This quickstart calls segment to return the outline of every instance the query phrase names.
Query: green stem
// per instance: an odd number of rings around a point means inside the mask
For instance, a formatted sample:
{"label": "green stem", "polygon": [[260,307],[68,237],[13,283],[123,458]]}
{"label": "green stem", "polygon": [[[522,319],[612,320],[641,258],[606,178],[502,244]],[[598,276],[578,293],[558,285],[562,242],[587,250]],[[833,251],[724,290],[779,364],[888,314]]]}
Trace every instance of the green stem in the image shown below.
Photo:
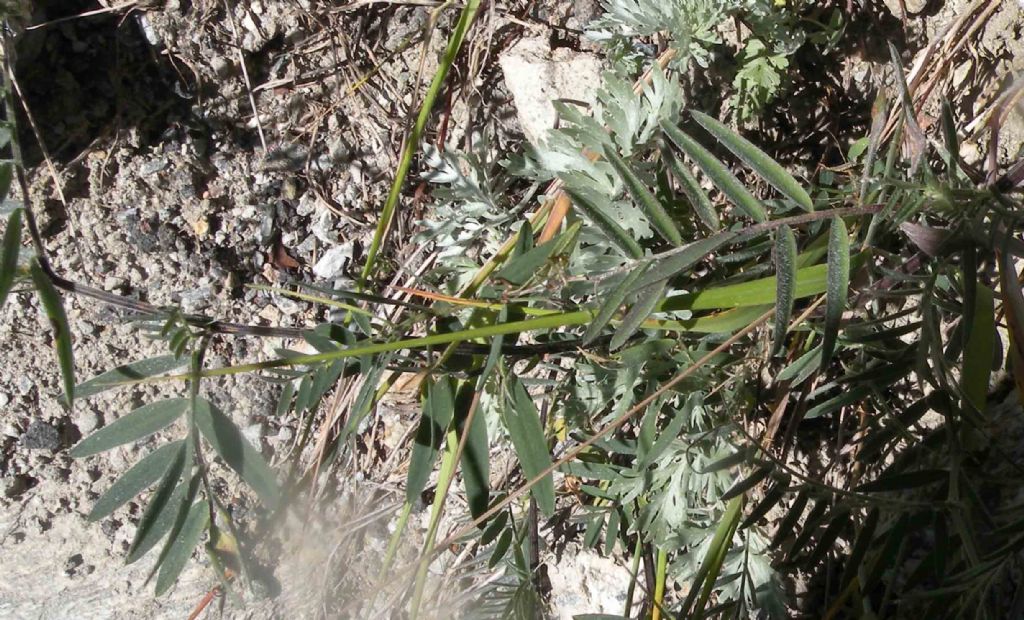
{"label": "green stem", "polygon": [[439,476],[431,511],[431,517],[417,573],[414,592],[410,607],[410,620],[416,620],[419,613],[427,575],[434,549],[434,543],[447,494],[454,476],[457,460],[457,447],[460,441],[453,425],[448,431],[446,439],[446,448],[439,472]]}
{"label": "green stem", "polygon": [[656,578],[655,585],[653,605],[651,616],[652,620],[661,620],[667,568],[667,553],[664,548],[659,548],[657,552],[656,572],[655,577]]}
{"label": "green stem", "polygon": [[434,104],[441,90],[442,85],[460,49],[466,33],[480,6],[480,0],[469,0],[464,7],[454,30],[449,39],[447,47],[422,103],[415,123],[404,141],[403,150],[396,174],[367,254],[367,258],[358,283],[360,290],[375,270],[380,248],[390,228],[405,179],[411,166],[413,156],[417,149]]}
{"label": "green stem", "polygon": [[623,617],[629,618],[633,603],[633,599],[643,552],[643,539],[641,535],[637,533],[637,537],[632,560],[629,585],[627,589],[625,607],[623,613]]}

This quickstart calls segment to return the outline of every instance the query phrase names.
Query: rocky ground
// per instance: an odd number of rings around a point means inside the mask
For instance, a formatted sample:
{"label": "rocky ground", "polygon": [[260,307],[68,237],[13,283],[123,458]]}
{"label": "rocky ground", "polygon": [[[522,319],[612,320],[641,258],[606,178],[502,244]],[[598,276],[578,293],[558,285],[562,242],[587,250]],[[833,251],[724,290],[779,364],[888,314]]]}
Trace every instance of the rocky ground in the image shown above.
{"label": "rocky ground", "polygon": [[[310,327],[327,317],[325,311],[245,285],[275,286],[294,279],[344,287],[366,248],[395,167],[406,120],[415,107],[422,46],[414,41],[431,13],[415,3],[321,3],[304,0],[252,0],[226,14],[218,1],[135,2],[105,14],[54,23],[20,34],[16,71],[46,150],[23,124],[33,197],[55,266],[73,279],[151,303],[253,324]],[[85,435],[160,394],[180,394],[180,385],[117,391],[79,402],[70,414],[59,405],[60,381],[41,310],[30,294],[16,294],[0,313],[0,557],[0,616],[15,618],[184,617],[217,582],[203,559],[190,563],[174,591],[157,600],[146,580],[151,559],[127,566],[122,561],[143,507],[133,503],[97,525],[84,520],[93,500],[161,437],[82,460],[71,460],[66,451]],[[455,76],[464,88],[450,109],[449,143],[460,144],[469,126],[488,118],[498,125],[496,149],[510,150],[550,121],[545,103],[556,96],[590,100],[600,59],[576,33],[595,14],[596,2],[495,3],[486,9]],[[230,614],[268,617],[327,603],[341,582],[311,580],[309,566],[344,566],[346,557],[363,557],[365,550],[346,549],[345,518],[366,528],[365,548],[382,550],[392,513],[376,512],[397,488],[393,471],[369,471],[361,484],[341,482],[310,528],[294,525],[279,571],[283,594]],[[958,119],[968,124],[984,112],[1024,62],[1019,40],[1024,21],[1017,0],[1003,0],[983,31],[974,34],[952,77]],[[127,361],[165,353],[166,343],[146,337],[120,314],[87,298],[66,297],[79,377],[85,378]],[[274,416],[278,387],[251,376],[209,382],[206,389],[271,460],[279,461],[294,444],[298,421]],[[624,569],[613,562],[583,555],[550,567],[559,614],[619,611],[602,586]],[[907,2],[907,56],[940,36],[969,2]],[[270,356],[280,342],[235,337],[215,340],[208,359],[212,367]],[[36,24],[103,7],[95,2],[52,0],[34,3]],[[851,93],[881,81],[883,61],[865,56],[849,67]],[[396,444],[411,423],[407,408],[383,407],[376,422]],[[394,238],[407,238],[426,201],[410,200]],[[1012,114],[1003,152],[1017,150],[1024,137],[1024,115]],[[444,37],[439,32],[428,45],[423,75],[430,76]],[[388,248],[389,259],[401,266],[413,248]],[[899,21],[900,2],[871,5]],[[985,144],[966,144],[964,155],[980,161]],[[217,483],[233,490],[236,481],[226,473]]]}

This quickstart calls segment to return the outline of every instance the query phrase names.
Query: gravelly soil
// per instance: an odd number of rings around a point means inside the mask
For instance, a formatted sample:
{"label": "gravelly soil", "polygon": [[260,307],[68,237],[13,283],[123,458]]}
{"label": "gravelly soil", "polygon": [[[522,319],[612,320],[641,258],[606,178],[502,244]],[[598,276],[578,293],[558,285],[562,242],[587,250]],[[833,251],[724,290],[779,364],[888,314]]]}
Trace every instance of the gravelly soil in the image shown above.
{"label": "gravelly soil", "polygon": [[[19,46],[19,76],[57,169],[60,192],[43,164],[33,168],[31,196],[42,216],[47,246],[59,271],[106,290],[225,319],[268,325],[312,326],[327,315],[285,298],[245,288],[248,283],[275,285],[293,278],[345,285],[368,239],[393,170],[419,62],[419,45],[403,46],[428,19],[425,8],[377,6],[349,12],[307,1],[254,0],[225,18],[220,3],[171,0],[164,7],[65,22],[27,34]],[[66,451],[84,435],[158,395],[181,393],[171,386],[118,391],[82,402],[69,414],[58,403],[60,384],[42,312],[31,295],[17,293],[0,314],[0,518],[0,616],[54,618],[183,617],[216,582],[203,560],[189,564],[176,590],[159,600],[144,582],[152,559],[125,567],[122,559],[143,508],[135,502],[98,525],[84,519],[94,499],[165,435],[77,462]],[[166,345],[143,337],[115,311],[78,296],[65,299],[75,341],[78,376],[88,377],[123,362],[163,353]],[[251,376],[208,382],[206,393],[225,408],[269,458],[286,453],[294,440],[297,421],[273,418],[277,388]],[[992,76],[1024,68],[1018,40],[1022,22],[1018,5],[1008,0],[974,48],[977,60],[958,80],[978,100],[961,102],[957,112],[967,120],[981,111]],[[508,144],[514,144],[516,122],[491,46],[510,45],[516,31],[492,25],[491,36],[468,51],[490,62],[475,90],[500,103],[478,105],[504,122]],[[279,342],[239,338],[216,340],[208,357],[212,366],[268,357]],[[910,21],[922,43],[956,15],[957,2],[935,14]],[[94,2],[37,2],[37,23],[96,7]],[[311,601],[287,590],[288,584],[309,586],[309,573],[286,563],[279,575],[287,588],[281,600],[296,608]],[[336,520],[324,521],[314,562],[324,562],[323,550],[342,543]],[[400,410],[384,411],[392,438],[400,437],[410,420]],[[458,142],[471,118],[456,105],[450,139]],[[1002,148],[1012,152],[1024,139],[1018,115]],[[353,86],[380,61],[383,72],[353,95]],[[382,523],[366,540],[367,549],[379,548],[387,532]],[[258,602],[247,612],[255,617],[287,613]],[[31,163],[41,163],[43,151],[33,146],[25,154]],[[299,542],[294,555],[300,565],[309,546]],[[234,490],[236,482],[225,473],[217,483]],[[851,71],[864,76],[871,67],[863,62]],[[399,238],[411,225],[412,217],[399,223]],[[564,21],[567,10],[544,14]],[[35,144],[27,130],[22,141]]]}

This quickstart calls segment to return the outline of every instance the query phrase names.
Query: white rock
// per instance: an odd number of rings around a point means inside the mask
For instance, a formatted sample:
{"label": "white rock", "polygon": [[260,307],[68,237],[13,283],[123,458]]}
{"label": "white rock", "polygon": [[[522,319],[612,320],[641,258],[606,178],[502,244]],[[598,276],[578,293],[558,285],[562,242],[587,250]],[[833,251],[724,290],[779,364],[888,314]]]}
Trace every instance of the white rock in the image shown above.
{"label": "white rock", "polygon": [[332,248],[326,251],[321,257],[313,268],[313,273],[319,278],[325,280],[330,279],[341,273],[347,263],[352,259],[353,249],[352,243],[348,242]]}
{"label": "white rock", "polygon": [[596,100],[596,93],[601,83],[601,61],[596,55],[560,48],[552,51],[546,37],[526,38],[499,56],[499,62],[504,73],[506,85],[513,96],[519,121],[526,137],[532,144],[539,144],[549,130],[555,127],[557,115],[551,101],[562,99],[585,103],[592,106]]}
{"label": "white rock", "polygon": [[83,407],[78,407],[75,415],[74,424],[83,435],[90,433],[98,427],[100,423],[100,419],[95,411],[87,410]]}

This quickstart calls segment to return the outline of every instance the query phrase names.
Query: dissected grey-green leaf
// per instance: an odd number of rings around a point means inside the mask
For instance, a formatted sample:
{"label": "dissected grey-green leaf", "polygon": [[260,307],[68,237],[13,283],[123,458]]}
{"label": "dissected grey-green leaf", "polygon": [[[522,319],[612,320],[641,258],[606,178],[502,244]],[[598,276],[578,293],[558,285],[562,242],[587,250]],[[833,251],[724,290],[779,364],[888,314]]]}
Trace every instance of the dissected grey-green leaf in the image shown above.
{"label": "dissected grey-green leaf", "polygon": [[80,458],[96,454],[146,437],[168,426],[180,417],[188,408],[188,398],[173,398],[146,404],[119,418],[78,443],[70,452],[71,457]]}
{"label": "dissected grey-green leaf", "polygon": [[280,499],[280,492],[274,472],[267,463],[258,449],[252,446],[233,422],[213,404],[203,398],[197,398],[193,413],[196,426],[215,451],[231,469],[235,471],[256,493],[268,509],[276,508]]}
{"label": "dissected grey-green leaf", "polygon": [[580,188],[568,189],[575,204],[587,219],[604,232],[615,245],[623,251],[628,257],[636,259],[643,256],[643,249],[627,230],[617,222],[612,213],[601,205],[608,202],[607,198],[602,199],[597,193]]}
{"label": "dissected grey-green leaf", "polygon": [[766,181],[780,192],[793,200],[805,211],[813,211],[814,207],[811,198],[798,181],[773,159],[752,143],[730,129],[719,121],[701,112],[695,110],[691,112],[695,120],[700,124],[721,143]]}
{"label": "dissected grey-green leaf", "polygon": [[161,446],[147,455],[116,480],[111,486],[95,503],[88,517],[89,521],[96,521],[106,517],[161,478],[167,471],[183,447],[184,439]]}

